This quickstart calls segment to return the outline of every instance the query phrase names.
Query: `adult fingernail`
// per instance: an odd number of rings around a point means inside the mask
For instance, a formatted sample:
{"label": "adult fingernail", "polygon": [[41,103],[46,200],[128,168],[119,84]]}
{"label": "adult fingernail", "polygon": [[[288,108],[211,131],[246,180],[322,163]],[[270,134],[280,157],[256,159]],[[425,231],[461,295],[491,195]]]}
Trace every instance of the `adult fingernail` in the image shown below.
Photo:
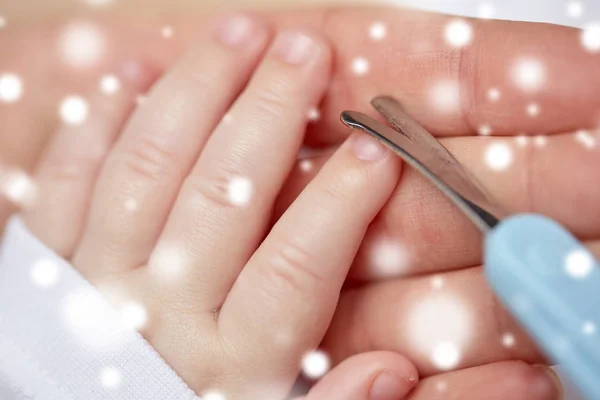
{"label": "adult fingernail", "polygon": [[319,47],[311,37],[301,32],[290,31],[286,31],[279,34],[275,40],[273,47],[273,53],[286,63],[294,65],[305,63],[319,53]]}
{"label": "adult fingernail", "polygon": [[248,41],[252,36],[256,26],[254,21],[248,16],[241,14],[237,14],[232,16],[224,17],[217,25],[216,33],[221,42],[230,47],[237,47]]}
{"label": "adult fingernail", "polygon": [[539,382],[539,392],[542,394],[540,398],[551,400],[564,400],[564,389],[561,381],[559,377],[556,372],[552,369],[544,365],[534,365],[533,367],[539,372],[541,372]]}
{"label": "adult fingernail", "polygon": [[405,381],[398,377],[387,371],[384,371],[377,376],[371,387],[369,395],[369,400],[397,400],[405,395],[409,389],[410,389]]}
{"label": "adult fingernail", "polygon": [[388,154],[388,150],[385,146],[375,139],[365,134],[359,134],[353,137],[351,146],[354,153],[358,158],[364,161],[375,161],[379,160],[383,158]]}

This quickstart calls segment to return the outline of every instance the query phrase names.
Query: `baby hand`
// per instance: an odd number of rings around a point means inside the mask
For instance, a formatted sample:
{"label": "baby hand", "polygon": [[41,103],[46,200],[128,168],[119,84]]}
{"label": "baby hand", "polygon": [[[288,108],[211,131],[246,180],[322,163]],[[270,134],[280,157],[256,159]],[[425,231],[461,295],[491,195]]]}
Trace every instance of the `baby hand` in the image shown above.
{"label": "baby hand", "polygon": [[[399,161],[369,137],[357,134],[349,138],[271,228],[272,207],[295,162],[305,132],[308,110],[317,105],[328,85],[331,56],[329,46],[317,34],[301,30],[284,30],[271,42],[269,30],[259,21],[244,15],[234,15],[219,21],[210,33],[198,38],[192,50],[157,83],[129,119],[128,111],[138,92],[151,83],[153,77],[142,68],[124,71],[121,89],[112,95],[97,92],[90,100],[90,114],[85,123],[73,118],[57,135],[42,162],[36,178],[40,188],[38,202],[23,215],[29,227],[45,243],[67,259],[119,308],[134,303],[146,313],[140,330],[162,356],[198,394],[216,390],[228,399],[283,399],[297,379],[304,357],[319,346],[332,318],[345,277],[369,225],[389,197],[399,177]],[[358,362],[343,364],[311,396],[385,399],[402,397],[416,382],[416,372],[410,363],[392,353],[374,353]],[[327,384],[347,375],[358,366],[365,372],[335,389]],[[122,122],[128,119],[126,126],[119,135]]]}

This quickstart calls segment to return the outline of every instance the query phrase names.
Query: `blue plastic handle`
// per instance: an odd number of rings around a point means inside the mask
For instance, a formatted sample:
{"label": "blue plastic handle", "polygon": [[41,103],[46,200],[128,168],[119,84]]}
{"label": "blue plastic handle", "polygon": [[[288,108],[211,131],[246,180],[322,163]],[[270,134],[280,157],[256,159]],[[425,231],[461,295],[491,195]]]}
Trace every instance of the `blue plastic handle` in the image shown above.
{"label": "blue plastic handle", "polygon": [[590,252],[572,235],[556,222],[540,215],[518,215],[504,220],[487,236],[485,246],[485,272],[489,282],[501,300],[548,356],[561,366],[571,380],[588,399],[600,399],[600,265]]}

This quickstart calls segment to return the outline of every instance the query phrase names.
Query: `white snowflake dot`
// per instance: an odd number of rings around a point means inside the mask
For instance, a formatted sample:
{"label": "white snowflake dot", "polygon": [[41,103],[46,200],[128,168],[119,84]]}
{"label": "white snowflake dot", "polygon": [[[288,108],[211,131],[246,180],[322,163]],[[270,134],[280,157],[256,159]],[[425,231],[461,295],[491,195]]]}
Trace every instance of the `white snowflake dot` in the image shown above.
{"label": "white snowflake dot", "polygon": [[320,350],[316,350],[309,353],[305,355],[302,359],[301,367],[304,375],[311,379],[316,379],[320,378],[326,374],[329,370],[331,366],[331,362],[327,354]]}
{"label": "white snowflake dot", "polygon": [[586,335],[590,336],[595,334],[597,330],[596,324],[594,322],[590,321],[585,321],[582,327],[582,332]]}
{"label": "white snowflake dot", "polygon": [[481,125],[478,130],[478,133],[483,136],[487,136],[491,135],[492,131],[492,129],[490,125],[486,124],[482,125]]}
{"label": "white snowflake dot", "polygon": [[299,167],[301,171],[305,173],[309,172],[313,169],[314,165],[314,164],[313,160],[308,159],[304,159],[299,162]]}
{"label": "white snowflake dot", "polygon": [[220,392],[213,390],[204,393],[201,398],[203,400],[226,400],[226,399],[225,395]]}
{"label": "white snowflake dot", "polygon": [[591,321],[585,321],[582,326],[581,329],[584,335],[591,336],[596,334],[596,324]]}
{"label": "white snowflake dot", "polygon": [[597,141],[596,137],[594,137],[590,132],[583,130],[579,130],[581,131],[576,132],[575,137],[576,141],[582,144],[585,148],[590,149],[592,149],[596,147]]}
{"label": "white snowflake dot", "polygon": [[10,73],[0,74],[0,102],[12,103],[17,101],[21,98],[23,91],[23,86],[21,78],[18,75]]}
{"label": "white snowflake dot", "polygon": [[374,40],[381,40],[385,37],[387,33],[387,29],[385,24],[381,22],[375,22],[370,26],[369,33],[370,37]]}
{"label": "white snowflake dot", "polygon": [[59,268],[57,264],[53,261],[48,259],[41,259],[36,262],[32,267],[30,274],[32,280],[35,285],[46,288],[53,286],[57,283],[59,276]]}
{"label": "white snowflake dot", "polygon": [[67,26],[63,31],[59,39],[59,48],[65,62],[71,66],[79,68],[88,67],[98,62],[103,58],[106,48],[106,39],[103,33],[96,25],[89,22],[74,22]]}
{"label": "white snowflake dot", "polygon": [[497,142],[489,145],[485,153],[485,160],[487,165],[493,170],[497,171],[501,171],[505,170],[512,164],[513,160],[513,152],[511,148],[507,143],[503,142]]}
{"label": "white snowflake dot", "polygon": [[139,206],[138,202],[135,199],[131,198],[126,199],[124,204],[126,211],[134,212],[138,210]]}
{"label": "white snowflake dot", "polygon": [[581,42],[584,48],[591,53],[600,53],[600,23],[592,23],[585,27],[581,35]]}
{"label": "white snowflake dot", "polygon": [[363,76],[367,74],[368,73],[370,68],[370,64],[368,60],[366,58],[362,57],[357,57],[359,58],[355,58],[352,62],[352,69],[355,75],[359,76]]}
{"label": "white snowflake dot", "polygon": [[438,369],[443,370],[449,370],[457,366],[460,361],[460,351],[458,347],[454,343],[448,342],[444,342],[436,345],[433,351],[432,358],[433,363]]}
{"label": "white snowflake dot", "polygon": [[495,88],[490,88],[487,93],[487,97],[490,102],[497,102],[501,97],[501,93],[499,89]]}
{"label": "white snowflake dot", "polygon": [[370,251],[372,259],[371,264],[372,271],[375,276],[382,278],[400,276],[405,273],[408,267],[408,254],[405,246],[390,238],[384,238],[375,242],[374,242]]}
{"label": "white snowflake dot", "polygon": [[432,363],[442,369],[448,369],[454,367],[459,361],[462,347],[472,342],[474,330],[474,310],[471,304],[467,304],[465,297],[451,288],[444,290],[430,290],[415,297],[407,309],[408,313],[403,325],[403,336],[407,339],[410,346],[421,354],[429,356]]}
{"label": "white snowflake dot", "polygon": [[92,6],[99,7],[107,6],[113,3],[116,0],[85,0],[85,2]]}
{"label": "white snowflake dot", "polygon": [[107,75],[101,78],[100,85],[101,91],[106,94],[114,94],[119,91],[121,87],[121,83],[119,79],[114,75]]}
{"label": "white snowflake dot", "polygon": [[445,33],[446,42],[454,47],[463,47],[468,45],[472,42],[473,38],[473,33],[472,26],[465,20],[460,19],[458,20],[453,20],[446,26]]}
{"label": "white snowflake dot", "polygon": [[443,288],[444,284],[444,279],[440,276],[434,276],[431,281],[431,284],[434,289],[439,289]]}
{"label": "white snowflake dot", "polygon": [[494,17],[495,12],[495,8],[492,2],[485,2],[481,4],[480,4],[478,8],[478,16],[483,19],[490,19]]}
{"label": "white snowflake dot", "polygon": [[583,4],[579,1],[569,1],[566,6],[568,16],[572,18],[579,18],[583,15],[584,9],[584,8]]}
{"label": "white snowflake dot", "polygon": [[547,141],[548,141],[547,137],[543,135],[539,135],[535,137],[534,142],[537,147],[543,147],[547,145]]}
{"label": "white snowflake dot", "polygon": [[318,108],[314,107],[313,107],[308,110],[307,115],[308,120],[312,122],[315,122],[321,119],[321,114]]}
{"label": "white snowflake dot", "polygon": [[165,38],[170,38],[173,36],[174,32],[173,28],[171,26],[167,25],[168,26],[164,26],[161,30],[161,35]]}
{"label": "white snowflake dot", "polygon": [[567,255],[565,259],[565,263],[564,267],[567,274],[574,279],[585,279],[593,271],[595,262],[594,258],[590,254],[589,252],[583,249],[577,249],[572,251]]}
{"label": "white snowflake dot", "polygon": [[100,374],[100,381],[102,386],[107,389],[113,389],[117,388],[120,384],[122,380],[122,375],[120,371],[116,368],[112,367],[107,367],[102,370]]}
{"label": "white snowflake dot", "polygon": [[221,122],[224,124],[231,124],[233,121],[233,116],[228,111],[223,117]]}
{"label": "white snowflake dot", "polygon": [[130,329],[139,331],[144,328],[147,322],[147,312],[144,307],[137,303],[132,302],[126,304],[121,308],[120,312],[121,322]]}
{"label": "white snowflake dot", "polygon": [[104,297],[100,295],[96,289],[89,287],[78,288],[70,292],[63,300],[63,310],[62,310],[65,326],[70,332],[72,338],[81,342],[81,344],[94,350],[104,350],[123,343],[124,337],[121,333],[124,331],[113,329],[114,325],[119,323],[118,315],[113,308],[106,301]]}
{"label": "white snowflake dot", "polygon": [[158,280],[170,282],[176,281],[185,277],[190,265],[190,261],[187,250],[180,245],[170,244],[163,244],[157,249],[153,253],[148,263],[148,267],[152,275]]}
{"label": "white snowflake dot", "polygon": [[527,114],[531,117],[535,117],[539,116],[541,112],[541,108],[539,104],[535,103],[532,103],[528,105],[526,110]]}
{"label": "white snowflake dot", "polygon": [[540,90],[546,82],[546,66],[540,61],[534,58],[524,57],[517,60],[512,67],[512,77],[515,84],[522,90],[529,92],[534,92]]}
{"label": "white snowflake dot", "polygon": [[77,96],[69,96],[63,100],[60,106],[60,115],[63,122],[69,125],[79,125],[85,122],[88,116],[89,111],[89,107],[87,102],[84,98]]}
{"label": "white snowflake dot", "polygon": [[510,348],[514,346],[515,344],[515,338],[513,334],[509,333],[505,333],[502,337],[502,345],[506,348]]}
{"label": "white snowflake dot", "polygon": [[32,205],[36,198],[38,190],[37,186],[32,179],[26,172],[19,170],[12,170],[0,174],[0,194],[16,205],[23,207],[27,207]]}
{"label": "white snowflake dot", "polygon": [[235,177],[230,180],[228,187],[228,197],[231,204],[238,206],[243,206],[247,205],[250,201],[253,193],[253,186],[252,182],[248,179],[243,177]]}
{"label": "white snowflake dot", "polygon": [[515,137],[515,140],[518,146],[521,147],[526,147],[529,142],[529,137],[528,137],[524,135],[519,135]]}
{"label": "white snowflake dot", "polygon": [[460,86],[457,81],[449,80],[443,80],[435,83],[428,92],[430,105],[435,111],[441,114],[452,114],[460,112],[461,107],[460,90]]}

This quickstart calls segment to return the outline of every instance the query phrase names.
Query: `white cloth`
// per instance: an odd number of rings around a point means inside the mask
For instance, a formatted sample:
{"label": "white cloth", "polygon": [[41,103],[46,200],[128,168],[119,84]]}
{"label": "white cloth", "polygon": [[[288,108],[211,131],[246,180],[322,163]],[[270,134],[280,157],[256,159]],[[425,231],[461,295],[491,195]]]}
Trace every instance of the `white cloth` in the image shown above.
{"label": "white cloth", "polygon": [[104,298],[66,262],[41,243],[29,232],[20,219],[15,217],[9,223],[0,252],[0,400],[26,399],[41,400],[189,400],[198,398],[135,330],[129,327]]}

